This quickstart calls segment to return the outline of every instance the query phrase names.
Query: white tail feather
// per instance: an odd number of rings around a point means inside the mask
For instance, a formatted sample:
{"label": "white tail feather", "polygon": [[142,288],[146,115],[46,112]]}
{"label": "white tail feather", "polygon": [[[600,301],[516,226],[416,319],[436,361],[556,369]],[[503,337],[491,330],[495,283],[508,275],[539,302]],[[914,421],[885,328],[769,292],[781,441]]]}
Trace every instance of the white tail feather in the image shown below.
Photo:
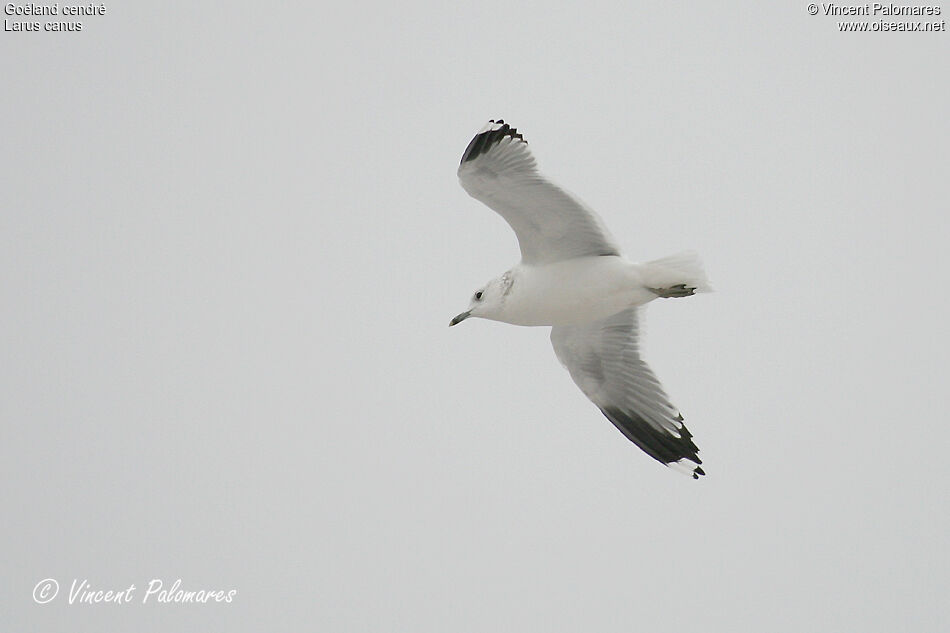
{"label": "white tail feather", "polygon": [[645,286],[652,288],[669,288],[683,283],[688,287],[695,288],[697,292],[708,292],[712,290],[702,265],[697,254],[691,250],[648,262],[642,265]]}

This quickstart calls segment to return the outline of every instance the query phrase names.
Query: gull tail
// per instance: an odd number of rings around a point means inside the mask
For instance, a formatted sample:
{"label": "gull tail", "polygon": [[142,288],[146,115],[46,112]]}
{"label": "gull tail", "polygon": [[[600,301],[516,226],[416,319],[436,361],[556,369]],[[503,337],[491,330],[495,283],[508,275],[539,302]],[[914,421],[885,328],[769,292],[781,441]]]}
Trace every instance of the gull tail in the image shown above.
{"label": "gull tail", "polygon": [[696,253],[691,251],[687,251],[645,263],[641,265],[644,285],[660,297],[678,297],[689,296],[697,292],[708,292],[712,290],[702,265]]}

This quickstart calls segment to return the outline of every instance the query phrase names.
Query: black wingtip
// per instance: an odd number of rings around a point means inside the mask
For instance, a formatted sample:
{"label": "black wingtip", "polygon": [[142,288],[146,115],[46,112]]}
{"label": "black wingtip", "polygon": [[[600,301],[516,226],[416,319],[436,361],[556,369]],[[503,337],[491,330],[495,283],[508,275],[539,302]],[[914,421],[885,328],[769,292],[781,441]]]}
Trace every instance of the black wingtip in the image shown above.
{"label": "black wingtip", "polygon": [[522,135],[514,128],[505,123],[503,119],[491,120],[485,129],[477,134],[471,141],[464,152],[461,159],[460,164],[476,159],[480,155],[485,153],[502,139],[506,137],[509,137],[526,143]]}
{"label": "black wingtip", "polygon": [[[655,428],[635,412],[626,412],[617,407],[602,407],[601,411],[624,435],[649,455],[661,463],[668,464],[685,459],[697,464],[692,473],[694,480],[705,474],[704,470],[699,466],[702,462],[698,455],[699,449],[692,440],[692,435],[684,424],[680,428],[678,437]],[[681,422],[683,416],[678,416]]]}

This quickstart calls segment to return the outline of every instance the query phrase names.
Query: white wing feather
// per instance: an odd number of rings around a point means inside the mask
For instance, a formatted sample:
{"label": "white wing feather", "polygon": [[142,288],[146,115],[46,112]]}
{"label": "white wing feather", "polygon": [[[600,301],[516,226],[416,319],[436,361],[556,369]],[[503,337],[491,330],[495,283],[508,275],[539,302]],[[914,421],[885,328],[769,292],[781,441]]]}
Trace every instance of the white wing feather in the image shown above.
{"label": "white wing feather", "polygon": [[[683,422],[683,418],[672,404],[653,372],[640,357],[638,342],[638,315],[635,307],[602,320],[576,326],[557,326],[552,328],[551,339],[556,355],[583,392],[625,436],[658,461],[669,464],[685,459],[700,465],[698,450]],[[700,467],[692,468],[693,477],[704,474]]]}
{"label": "white wing feather", "polygon": [[586,256],[619,255],[620,251],[599,216],[576,198],[543,177],[536,169],[536,164],[527,144],[516,130],[500,120],[491,122],[473,138],[463,155],[458,172],[461,185],[472,196],[496,211],[509,223],[518,238],[523,262],[527,264],[542,264]]}

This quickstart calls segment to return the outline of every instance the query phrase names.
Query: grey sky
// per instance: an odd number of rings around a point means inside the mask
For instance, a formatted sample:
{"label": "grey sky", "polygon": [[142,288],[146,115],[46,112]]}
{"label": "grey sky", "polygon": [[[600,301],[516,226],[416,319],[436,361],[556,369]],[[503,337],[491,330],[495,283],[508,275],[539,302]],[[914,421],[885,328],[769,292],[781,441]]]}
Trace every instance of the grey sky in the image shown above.
{"label": "grey sky", "polygon": [[[737,2],[729,8],[623,4],[426,3],[320,7],[306,3],[267,13],[260,4],[112,4],[78,33],[0,33],[3,201],[0,216],[0,465],[5,552],[0,619],[10,631],[372,631],[929,631],[947,623],[950,557],[947,294],[948,33],[838,33],[836,18],[808,15],[805,3]],[[547,331],[474,320],[446,328],[479,285],[518,261],[517,243],[507,224],[460,189],[454,174],[463,148],[487,120],[501,116],[523,131],[543,171],[597,210],[632,260],[649,260],[689,248],[700,252],[717,292],[647,309],[644,352],[700,445],[707,477],[697,483],[660,466],[623,438],[572,383],[551,352]],[[106,590],[180,578],[187,589],[237,589],[232,604],[69,605],[64,594],[74,577]],[[45,606],[34,603],[32,588],[46,577],[59,580],[62,594]]]}

